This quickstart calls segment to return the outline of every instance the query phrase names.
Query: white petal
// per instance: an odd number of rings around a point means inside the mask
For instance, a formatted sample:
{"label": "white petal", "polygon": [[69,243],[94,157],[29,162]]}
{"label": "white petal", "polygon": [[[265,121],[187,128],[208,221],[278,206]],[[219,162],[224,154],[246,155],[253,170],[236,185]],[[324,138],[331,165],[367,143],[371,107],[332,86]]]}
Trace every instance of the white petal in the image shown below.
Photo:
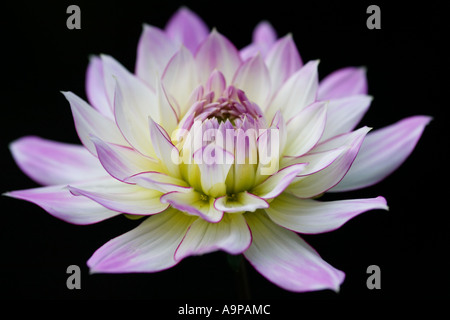
{"label": "white petal", "polygon": [[296,176],[302,172],[306,166],[305,162],[299,164],[295,164],[288,167],[282,169],[273,175],[268,178],[263,182],[254,188],[253,188],[251,192],[260,197],[265,199],[269,199],[277,197],[281,193],[286,189]]}
{"label": "white petal", "polygon": [[217,210],[214,206],[214,198],[205,196],[202,194],[194,190],[190,190],[187,192],[171,192],[166,194],[161,197],[161,202],[170,204],[173,207],[190,215],[198,216],[209,222],[216,223],[220,221],[223,216],[223,212]]}
{"label": "white petal", "polygon": [[336,201],[322,202],[310,199],[301,199],[287,193],[283,193],[270,203],[270,207],[265,210],[269,217],[277,224],[291,230],[302,233],[319,233],[331,231],[337,229],[349,220],[357,215],[370,210],[379,209],[387,210],[386,200],[382,197],[366,199],[340,200]]}
{"label": "white petal", "polygon": [[266,200],[251,193],[245,191],[229,196],[224,196],[220,197],[215,200],[214,205],[217,210],[230,213],[245,212],[254,212],[255,210],[270,207]]}
{"label": "white petal", "polygon": [[364,141],[358,154],[348,173],[337,186],[332,189],[332,191],[347,191],[366,187],[374,184],[382,180],[398,168],[407,158],[413,150],[422,134],[425,127],[432,118],[425,116],[414,116],[402,120],[394,124],[370,133]]}
{"label": "white petal", "polygon": [[318,152],[334,149],[334,148],[346,146],[346,150],[331,164],[319,172],[303,177],[298,178],[289,186],[288,191],[301,198],[311,198],[329,190],[342,180],[352,164],[367,133],[371,129],[364,127],[351,133],[342,135],[320,144],[313,149]]}
{"label": "white petal", "polygon": [[197,76],[194,59],[190,51],[183,47],[182,47],[169,61],[162,75],[162,84],[169,98],[169,102],[174,106],[178,106],[180,109],[180,118],[184,115],[190,106],[190,99],[191,94],[198,85]]}
{"label": "white petal", "polygon": [[167,169],[167,173],[176,178],[181,178],[180,173],[178,157],[179,153],[168,137],[167,133],[157,124],[150,118],[148,118],[149,123],[150,133],[151,139],[156,156],[162,163]]}
{"label": "white petal", "polygon": [[142,215],[148,215],[161,212],[167,208],[168,204],[162,204],[159,199],[162,194],[161,192],[140,187],[140,186],[124,183],[111,178],[112,179],[102,180],[97,183],[91,182],[87,184],[73,184],[68,187],[71,192],[77,196],[85,196],[109,209],[124,213]]}
{"label": "white petal", "polygon": [[95,137],[90,138],[94,142],[97,151],[98,157],[105,170],[112,176],[117,179],[123,181],[127,178],[138,173],[156,170],[161,170],[161,165],[156,160],[144,156],[131,148],[108,143],[105,142]]}
{"label": "white petal", "polygon": [[98,249],[88,261],[88,265],[91,273],[118,273],[141,272],[157,272],[174,266],[177,262],[174,258],[175,251],[183,238],[187,230],[194,220],[193,218],[172,209],[169,209],[163,213],[152,216],[143,221],[138,227],[122,235],[111,240]]}
{"label": "white petal", "polygon": [[251,245],[244,255],[255,268],[260,273],[270,281],[286,290],[297,292],[301,292],[326,289],[330,289],[337,291],[345,276],[343,272],[336,269],[323,260],[309,245],[293,232],[276,225],[266,216],[264,212],[259,211],[255,213],[246,214],[245,217],[251,230],[253,239]]}
{"label": "white petal", "polygon": [[53,186],[22,190],[13,191],[5,194],[4,195],[19,199],[25,200],[33,203],[39,206],[55,217],[63,220],[67,222],[79,225],[85,225],[99,222],[120,214],[119,212],[108,209],[101,205],[85,197],[78,197],[71,194],[66,185],[56,185],[58,186]]}
{"label": "white petal", "polygon": [[202,219],[198,219],[193,222],[176,252],[174,257],[177,261],[191,255],[200,255],[219,250],[223,250],[230,254],[235,255],[241,253],[247,249],[251,242],[251,234],[248,226],[243,216],[239,214],[227,214],[219,223],[210,223]]}
{"label": "white petal", "polygon": [[287,143],[283,152],[283,155],[288,156],[300,156],[311,150],[319,141],[324,131],[326,122],[327,112],[327,102],[316,102],[306,108],[287,122]]}
{"label": "white petal", "polygon": [[86,93],[90,104],[106,117],[113,120],[114,118],[112,101],[109,101],[106,90],[104,78],[103,66],[103,62],[99,57],[95,56],[96,57],[91,57],[89,63],[86,74]]}
{"label": "white petal", "polygon": [[158,78],[162,75],[163,71],[171,57],[176,53],[177,47],[171,39],[160,29],[149,25],[144,25],[137,49],[137,54],[135,74],[146,83],[156,92]]}
{"label": "white petal", "polygon": [[260,107],[264,108],[271,93],[271,82],[269,72],[261,56],[259,54],[254,57],[244,62],[239,68],[234,76],[233,83],[236,87],[244,91],[249,100],[254,102]]}
{"label": "white petal", "polygon": [[360,121],[368,109],[372,100],[372,97],[367,95],[355,95],[346,97],[328,100],[327,113],[327,119],[324,132],[320,141],[324,141],[334,136],[352,131]]}
{"label": "white petal", "polygon": [[285,120],[288,121],[294,116],[316,100],[318,84],[318,73],[317,69],[319,60],[309,62],[304,66],[293,74],[280,88],[266,110],[266,118],[270,119],[273,117],[277,110],[281,110]]}
{"label": "white petal", "polygon": [[10,144],[10,149],[15,161],[22,170],[30,177],[34,180],[43,185],[50,185],[63,184],[96,178],[107,174],[101,166],[99,161],[84,147],[80,145],[75,145],[52,141],[32,136],[28,136],[19,139]]}
{"label": "white petal", "polygon": [[291,34],[289,34],[284,37],[279,39],[271,48],[267,54],[265,61],[268,67],[271,77],[272,89],[274,92],[288,79],[298,70],[302,67],[303,64]]}
{"label": "white petal", "polygon": [[215,30],[213,30],[205,41],[200,46],[196,54],[195,58],[199,75],[200,82],[205,83],[214,69],[221,71],[224,75],[228,83],[231,83],[233,76],[241,63],[239,53],[232,43],[222,35]]}
{"label": "white petal", "polygon": [[117,126],[112,120],[106,118],[80,98],[71,92],[63,92],[64,95],[69,102],[71,107],[76,129],[79,137],[84,146],[94,155],[96,155],[96,149],[94,143],[90,140],[90,136],[95,136],[105,141],[125,146],[129,146],[128,142],[125,140]]}

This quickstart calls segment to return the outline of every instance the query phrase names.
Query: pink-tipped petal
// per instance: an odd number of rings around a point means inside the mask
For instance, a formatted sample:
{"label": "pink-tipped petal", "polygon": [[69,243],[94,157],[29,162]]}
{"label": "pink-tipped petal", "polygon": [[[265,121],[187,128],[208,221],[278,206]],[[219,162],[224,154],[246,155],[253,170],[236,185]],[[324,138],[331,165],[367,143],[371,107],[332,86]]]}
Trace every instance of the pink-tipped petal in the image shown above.
{"label": "pink-tipped petal", "polygon": [[316,100],[318,83],[318,69],[319,60],[309,62],[304,66],[293,74],[280,88],[266,110],[266,118],[271,119],[277,110],[281,110],[284,118],[287,122],[294,116]]}
{"label": "pink-tipped petal", "polygon": [[136,228],[126,233],[111,240],[98,249],[87,262],[91,273],[119,273],[142,272],[157,272],[174,266],[177,262],[174,258],[174,254],[177,248],[194,219],[177,211],[169,208],[166,212],[149,217]]}
{"label": "pink-tipped petal", "polygon": [[217,210],[214,206],[214,198],[206,196],[194,190],[190,190],[187,192],[171,192],[161,196],[161,202],[170,204],[173,207],[190,215],[198,216],[211,223],[216,223],[220,221],[223,217],[223,212]]}
{"label": "pink-tipped petal", "polygon": [[365,68],[347,67],[335,71],[324,78],[320,83],[318,91],[318,99],[323,100],[346,97],[347,96],[359,94],[367,94],[367,83],[366,70]]}
{"label": "pink-tipped petal", "polygon": [[373,97],[366,95],[359,94],[346,97],[328,100],[327,115],[327,119],[324,132],[320,141],[324,141],[334,136],[352,131],[360,121],[369,108]]}
{"label": "pink-tipped petal", "polygon": [[298,178],[291,184],[287,190],[291,193],[301,198],[311,198],[321,194],[327,191],[339,183],[348,171],[357,155],[363,141],[370,128],[364,127],[353,132],[336,137],[318,145],[314,148],[314,152],[320,152],[342,147],[346,147],[346,150],[331,164],[322,170],[314,174]]}
{"label": "pink-tipped petal", "polygon": [[215,30],[213,30],[205,41],[200,46],[195,56],[200,81],[205,82],[208,80],[209,76],[214,69],[217,69],[223,73],[228,83],[231,83],[234,74],[240,65],[241,61],[239,53],[232,43],[226,38]]}
{"label": "pink-tipped petal", "polygon": [[194,54],[199,46],[204,40],[208,36],[209,30],[207,26],[200,17],[186,7],[182,7],[173,15],[167,24],[165,31],[172,40],[178,44],[182,44]]}
{"label": "pink-tipped petal", "polygon": [[135,74],[156,92],[158,78],[162,75],[165,67],[170,59],[176,52],[178,48],[172,40],[160,29],[149,25],[144,25],[143,30],[138,43],[136,65],[135,70]]}
{"label": "pink-tipped petal", "polygon": [[341,191],[348,191],[363,188],[377,183],[385,178],[398,168],[407,158],[414,149],[423,132],[425,127],[432,119],[427,116],[413,116],[404,119],[394,124],[370,133],[364,141],[358,154],[352,166],[342,181],[330,191],[336,192]]}
{"label": "pink-tipped petal", "polygon": [[257,271],[270,281],[286,290],[297,292],[302,292],[326,289],[337,291],[345,276],[343,272],[336,269],[326,262],[303,240],[296,234],[275,224],[266,216],[264,212],[255,212],[257,213],[246,214],[245,217],[252,233],[252,244],[244,253],[244,255]]}
{"label": "pink-tipped petal", "polygon": [[283,193],[271,202],[270,207],[265,210],[269,217],[277,224],[283,227],[297,232],[309,234],[328,232],[336,229],[340,227],[349,220],[358,215],[369,210],[379,209],[388,210],[386,200],[382,197],[363,199],[341,200],[336,201],[322,202],[310,199],[301,199],[287,193]]}
{"label": "pink-tipped petal", "polygon": [[235,214],[230,214],[225,216],[219,223],[210,223],[201,219],[198,219],[192,223],[183,240],[175,253],[175,260],[179,261],[187,256],[200,255],[216,251],[221,250],[234,255],[241,253],[249,247],[251,242],[251,234],[249,228],[243,215]]}
{"label": "pink-tipped petal", "polygon": [[273,175],[268,178],[260,184],[254,188],[253,187],[252,193],[264,199],[271,199],[276,197],[284,191],[290,184],[295,178],[298,175],[304,170],[307,165],[306,163],[298,163],[300,164],[295,164],[282,169]]}
{"label": "pink-tipped petal", "polygon": [[144,156],[131,148],[108,143],[105,142],[95,137],[90,138],[94,143],[96,147],[98,157],[105,170],[113,177],[119,180],[123,181],[129,177],[138,173],[144,172],[152,170],[157,170],[161,168],[161,165],[155,160]]}
{"label": "pink-tipped petal", "polygon": [[6,193],[5,195],[13,198],[25,200],[33,203],[39,206],[55,217],[67,222],[79,225],[84,225],[96,223],[120,214],[120,213],[106,208],[92,200],[85,197],[77,197],[72,194],[65,185],[56,185],[58,186],[53,186],[37,188],[25,190],[19,190]]}
{"label": "pink-tipped petal", "polygon": [[268,70],[260,54],[256,56],[244,62],[239,68],[234,76],[233,83],[236,87],[244,91],[247,97],[261,107],[265,107],[271,91],[271,82]]}
{"label": "pink-tipped petal", "polygon": [[306,164],[306,167],[296,176],[306,176],[315,173],[324,169],[334,162],[337,158],[345,152],[347,148],[345,147],[341,147],[326,151],[313,153],[308,153],[308,154],[293,158],[289,157],[284,157],[281,161],[281,167],[284,168],[294,164]]}
{"label": "pink-tipped petal", "polygon": [[81,141],[86,148],[94,155],[96,155],[96,149],[94,144],[89,137],[96,136],[103,140],[120,145],[129,146],[128,142],[125,140],[117,126],[113,121],[105,117],[80,98],[71,92],[62,92],[68,101],[69,101],[74,119],[76,130]]}
{"label": "pink-tipped petal", "polygon": [[253,212],[259,209],[268,208],[269,206],[268,202],[262,198],[246,191],[229,196],[224,196],[220,197],[215,200],[214,205],[217,210],[229,213],[246,212]]}
{"label": "pink-tipped petal", "polygon": [[18,166],[31,178],[35,181],[43,185],[50,185],[65,184],[73,182],[91,179],[98,177],[105,176],[106,172],[101,166],[99,162],[87,149],[80,145],[76,145],[57,142],[33,136],[28,136],[18,139],[10,144],[10,150]]}
{"label": "pink-tipped petal", "polygon": [[100,204],[108,209],[128,214],[145,215],[150,215],[164,211],[169,206],[166,204],[162,204],[159,199],[162,194],[161,192],[155,190],[151,190],[135,185],[127,184],[113,179],[110,179],[96,183],[90,183],[86,185],[69,185],[68,188],[73,195],[86,197]]}
{"label": "pink-tipped petal", "polygon": [[271,77],[272,89],[274,92],[288,79],[303,66],[301,58],[294,42],[291,34],[289,34],[284,37],[279,39],[275,44],[273,44],[265,59]]}
{"label": "pink-tipped petal", "polygon": [[243,61],[253,57],[259,53],[263,58],[265,57],[274,43],[276,42],[277,36],[276,32],[270,23],[266,21],[262,21],[256,26],[254,30],[251,44],[240,50],[240,54]]}
{"label": "pink-tipped petal", "polygon": [[99,57],[95,56],[90,58],[90,59],[86,74],[86,92],[88,100],[92,106],[98,110],[101,114],[110,119],[114,120],[113,107],[108,98],[105,85],[103,67],[102,61]]}

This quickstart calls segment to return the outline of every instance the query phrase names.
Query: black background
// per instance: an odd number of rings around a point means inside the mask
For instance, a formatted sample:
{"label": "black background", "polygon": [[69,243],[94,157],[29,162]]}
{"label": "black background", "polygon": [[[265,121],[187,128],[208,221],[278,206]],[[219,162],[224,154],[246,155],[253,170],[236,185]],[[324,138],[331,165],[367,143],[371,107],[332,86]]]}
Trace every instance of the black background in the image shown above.
{"label": "black background", "polygon": [[[305,236],[306,240],[331,264],[347,274],[339,294],[328,290],[301,294],[284,291],[266,280],[247,264],[247,270],[252,298],[272,300],[349,299],[449,298],[450,275],[448,253],[449,240],[447,218],[449,211],[445,204],[448,197],[448,137],[446,120],[449,99],[440,99],[448,91],[440,81],[448,62],[441,49],[441,44],[449,38],[443,31],[445,10],[438,1],[391,3],[376,1],[335,2],[313,1],[149,1],[127,1],[99,2],[63,1],[30,3],[2,6],[1,33],[2,45],[1,126],[1,192],[38,186],[18,169],[8,151],[9,142],[26,135],[36,135],[61,142],[78,143],[69,106],[60,91],[71,91],[85,98],[84,81],[89,55],[104,53],[114,57],[133,71],[138,39],[144,22],[161,27],[181,5],[186,5],[201,16],[210,28],[214,27],[241,48],[250,42],[254,26],[263,19],[270,21],[280,37],[292,31],[303,60],[320,59],[319,73],[321,78],[335,69],[347,66],[367,66],[370,93],[375,98],[362,123],[376,129],[412,115],[420,114],[431,115],[434,119],[426,129],[414,152],[399,170],[377,185],[363,190],[331,196],[324,199],[385,196],[391,211],[372,211],[358,216],[338,230],[325,234]],[[4,298],[125,299],[179,299],[183,302],[192,299],[233,299],[238,297],[234,284],[234,275],[227,263],[223,252],[187,258],[173,268],[157,274],[89,275],[86,261],[97,248],[110,239],[133,228],[137,223],[121,216],[91,226],[76,226],[60,221],[33,204],[1,196],[1,256],[0,287]],[[72,3],[81,7],[81,30],[68,30],[66,26],[66,9]],[[381,7],[381,30],[368,30],[366,26],[366,9],[372,3]],[[66,268],[73,264],[81,266],[81,290],[68,290],[66,286]],[[373,264],[381,267],[381,290],[370,290],[366,287],[367,267]]]}

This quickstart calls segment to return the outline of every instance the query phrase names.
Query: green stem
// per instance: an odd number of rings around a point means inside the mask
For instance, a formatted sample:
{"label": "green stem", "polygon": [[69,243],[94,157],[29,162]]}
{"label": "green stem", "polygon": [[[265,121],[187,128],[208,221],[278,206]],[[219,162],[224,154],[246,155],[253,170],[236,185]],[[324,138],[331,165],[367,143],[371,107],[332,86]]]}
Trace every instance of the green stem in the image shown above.
{"label": "green stem", "polygon": [[251,298],[250,291],[247,274],[246,262],[242,255],[228,255],[227,258],[229,265],[233,269],[234,273],[236,292],[238,299],[243,299],[248,300]]}

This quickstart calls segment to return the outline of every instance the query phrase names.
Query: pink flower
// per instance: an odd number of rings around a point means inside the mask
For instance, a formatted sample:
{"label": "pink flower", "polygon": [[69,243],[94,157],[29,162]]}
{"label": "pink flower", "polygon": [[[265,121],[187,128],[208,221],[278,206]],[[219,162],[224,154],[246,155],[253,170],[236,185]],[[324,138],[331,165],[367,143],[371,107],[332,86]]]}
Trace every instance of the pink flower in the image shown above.
{"label": "pink flower", "polygon": [[367,127],[355,128],[369,107],[372,99],[367,93],[365,69],[351,67],[338,70],[318,82],[318,60],[303,64],[291,35],[278,38],[270,23],[264,22],[255,27],[252,44],[238,51],[228,39],[216,30],[210,32],[202,20],[186,8],[182,8],[172,17],[164,30],[146,25],[139,41],[135,74],[130,72],[110,56],[104,55],[92,58],[87,70],[86,87],[89,104],[71,92],[63,92],[71,107],[76,128],[83,146],[55,142],[36,137],[25,137],[11,143],[11,151],[17,163],[24,172],[45,187],[8,192],[8,196],[33,202],[58,218],[74,224],[92,224],[123,213],[133,218],[145,218],[138,227],[108,242],[96,251],[87,263],[92,272],[122,273],[127,272],[155,272],[172,267],[186,257],[222,250],[234,255],[242,253],[263,276],[284,289],[298,292],[325,289],[338,290],[345,274],[325,262],[297,233],[312,234],[334,230],[356,215],[372,209],[388,209],[384,197],[323,202],[315,199],[323,193],[349,191],[373,185],[386,177],[402,164],[414,148],[431,117],[413,116],[373,132]]}

